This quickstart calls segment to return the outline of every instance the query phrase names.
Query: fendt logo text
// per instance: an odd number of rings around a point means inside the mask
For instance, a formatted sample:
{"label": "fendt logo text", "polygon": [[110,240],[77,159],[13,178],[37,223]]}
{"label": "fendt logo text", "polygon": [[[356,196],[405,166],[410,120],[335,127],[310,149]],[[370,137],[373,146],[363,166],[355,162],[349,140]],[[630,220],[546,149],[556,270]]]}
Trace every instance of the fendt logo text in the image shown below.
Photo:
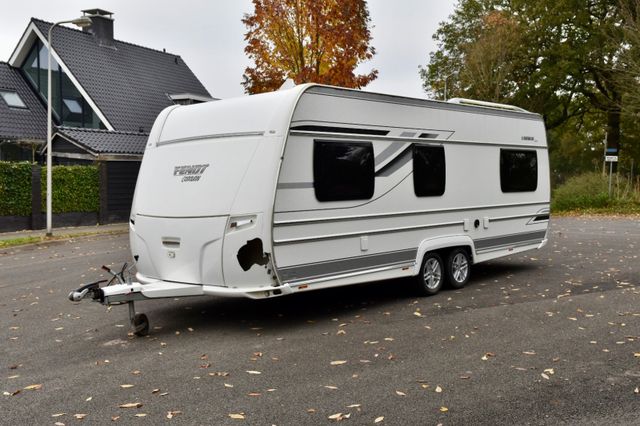
{"label": "fendt logo text", "polygon": [[199,164],[195,165],[190,165],[174,166],[174,176],[182,176],[181,182],[195,182],[199,181],[205,171],[209,166],[209,164]]}

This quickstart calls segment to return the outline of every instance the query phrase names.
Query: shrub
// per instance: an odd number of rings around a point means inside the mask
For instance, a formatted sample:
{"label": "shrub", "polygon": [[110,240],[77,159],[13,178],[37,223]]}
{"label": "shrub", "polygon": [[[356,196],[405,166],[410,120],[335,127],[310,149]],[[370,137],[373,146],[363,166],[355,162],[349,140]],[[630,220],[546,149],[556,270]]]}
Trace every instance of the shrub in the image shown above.
{"label": "shrub", "polygon": [[[97,212],[99,209],[99,174],[97,166],[54,166],[52,169],[52,180],[53,188],[52,209],[53,213],[82,212]],[[46,211],[46,167],[42,167],[42,211]]]}
{"label": "shrub", "polygon": [[640,192],[623,178],[614,177],[612,189],[612,197],[609,197],[609,177],[596,172],[591,172],[569,178],[566,182],[552,192],[552,211],[591,210],[609,210],[616,211],[635,210],[640,207]]}
{"label": "shrub", "polygon": [[0,216],[11,215],[29,216],[31,212],[31,164],[28,162],[6,162],[2,161],[0,164]]}

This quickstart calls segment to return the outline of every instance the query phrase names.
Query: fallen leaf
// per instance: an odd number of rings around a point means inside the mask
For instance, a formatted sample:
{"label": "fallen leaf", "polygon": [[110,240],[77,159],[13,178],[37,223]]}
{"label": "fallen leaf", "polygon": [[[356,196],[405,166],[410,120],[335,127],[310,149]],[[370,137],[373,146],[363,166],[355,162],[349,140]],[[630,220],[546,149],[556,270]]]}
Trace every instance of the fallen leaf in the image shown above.
{"label": "fallen leaf", "polygon": [[145,413],[137,413],[133,416],[140,417],[145,417],[148,415]]}
{"label": "fallen leaf", "polygon": [[640,394],[640,387],[636,387],[634,390],[635,395],[636,394]]}
{"label": "fallen leaf", "polygon": [[131,388],[135,386],[131,384],[123,384],[119,386],[124,389],[129,388]]}
{"label": "fallen leaf", "polygon": [[232,419],[245,419],[245,417],[243,413],[232,413],[227,415]]}
{"label": "fallen leaf", "polygon": [[485,361],[489,359],[487,358],[494,357],[495,357],[495,354],[490,352],[486,352],[488,353],[485,353],[481,359]]}
{"label": "fallen leaf", "polygon": [[160,389],[153,389],[151,393],[154,394],[158,393],[159,391],[160,393]]}
{"label": "fallen leaf", "polygon": [[84,400],[87,402],[92,400],[92,397],[89,397]]}
{"label": "fallen leaf", "polygon": [[548,375],[553,375],[555,373],[553,368],[548,368],[550,369],[545,369],[544,372],[550,374]]}
{"label": "fallen leaf", "polygon": [[543,373],[541,373],[541,375],[544,379],[549,380],[549,376],[547,374]]}
{"label": "fallen leaf", "polygon": [[343,413],[335,413],[335,414],[328,416],[328,419],[335,421],[341,421],[344,417],[348,418],[346,414],[345,416]]}
{"label": "fallen leaf", "polygon": [[60,422],[56,422],[55,421],[54,426],[65,426],[65,423]]}
{"label": "fallen leaf", "polygon": [[232,384],[224,383],[224,386],[228,388],[233,388],[234,386]]}
{"label": "fallen leaf", "polygon": [[136,402],[132,403],[125,403],[118,406],[121,408],[139,408],[143,406],[143,404],[139,402]]}
{"label": "fallen leaf", "polygon": [[337,360],[335,361],[331,361],[331,363],[330,364],[335,366],[340,365],[346,364],[348,362],[345,360]]}
{"label": "fallen leaf", "polygon": [[259,371],[247,370],[246,372],[249,374],[256,375],[263,374]]}
{"label": "fallen leaf", "polygon": [[412,314],[418,317],[423,317],[422,313],[418,312],[420,311],[416,311]]}
{"label": "fallen leaf", "polygon": [[59,417],[63,416],[67,413],[55,413],[57,414],[53,414],[50,416],[56,418]]}
{"label": "fallen leaf", "polygon": [[522,353],[526,355],[536,355],[536,352],[534,351],[523,351]]}
{"label": "fallen leaf", "polygon": [[352,404],[348,406],[346,407],[348,408],[357,408],[361,407],[361,404]]}
{"label": "fallen leaf", "polygon": [[440,393],[444,390],[439,386],[440,385],[436,386],[435,391],[436,393]]}
{"label": "fallen leaf", "polygon": [[34,385],[30,385],[24,388],[24,390],[37,390],[41,389],[43,385],[41,384],[32,384]]}
{"label": "fallen leaf", "polygon": [[450,411],[449,410],[447,407],[443,406],[440,407],[440,412],[444,412],[443,413]]}
{"label": "fallen leaf", "polygon": [[636,352],[638,353],[634,353],[634,357],[640,357],[640,352]]}
{"label": "fallen leaf", "polygon": [[166,417],[166,418],[170,419],[180,414],[182,414],[182,411],[174,410],[176,411],[168,411]]}
{"label": "fallen leaf", "polygon": [[339,389],[335,386],[327,385],[323,386],[328,389],[335,390]]}
{"label": "fallen leaf", "polygon": [[74,414],[74,416],[75,418],[80,420],[84,419],[87,415],[88,414]]}
{"label": "fallen leaf", "polygon": [[111,419],[112,422],[114,422],[120,419],[120,416],[112,416]]}
{"label": "fallen leaf", "polygon": [[406,396],[406,394],[404,392],[396,390],[395,393],[400,396]]}
{"label": "fallen leaf", "polygon": [[247,396],[252,396],[254,397],[261,396],[261,393],[257,392],[252,392],[247,394],[249,395]]}
{"label": "fallen leaf", "polygon": [[381,416],[377,417],[374,421],[374,423],[379,423],[383,421],[384,420],[384,416]]}

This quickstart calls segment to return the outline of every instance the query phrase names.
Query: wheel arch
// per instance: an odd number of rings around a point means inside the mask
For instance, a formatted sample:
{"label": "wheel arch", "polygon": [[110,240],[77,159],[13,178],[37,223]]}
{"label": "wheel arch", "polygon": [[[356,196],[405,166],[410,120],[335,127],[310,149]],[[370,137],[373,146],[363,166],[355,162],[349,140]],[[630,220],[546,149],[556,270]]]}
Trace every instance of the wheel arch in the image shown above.
{"label": "wheel arch", "polygon": [[468,249],[472,263],[476,256],[475,251],[475,247],[472,239],[467,235],[451,235],[427,239],[423,240],[420,244],[417,251],[416,262],[414,268],[413,275],[417,275],[419,273],[424,257],[425,253],[434,251],[439,253],[444,259],[444,254],[450,249],[460,247]]}

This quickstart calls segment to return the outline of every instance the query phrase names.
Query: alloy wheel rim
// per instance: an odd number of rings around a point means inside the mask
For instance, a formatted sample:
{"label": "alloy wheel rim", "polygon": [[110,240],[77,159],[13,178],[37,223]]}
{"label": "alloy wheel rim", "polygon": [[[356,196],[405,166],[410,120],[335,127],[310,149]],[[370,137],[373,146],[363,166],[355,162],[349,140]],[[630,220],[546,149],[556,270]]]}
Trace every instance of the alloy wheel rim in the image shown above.
{"label": "alloy wheel rim", "polygon": [[456,282],[460,283],[465,281],[468,275],[469,270],[468,263],[465,254],[459,253],[454,256],[452,263],[452,275]]}
{"label": "alloy wheel rim", "polygon": [[440,262],[436,259],[432,258],[428,259],[425,265],[423,277],[427,288],[431,290],[436,289],[440,285],[442,274]]}

